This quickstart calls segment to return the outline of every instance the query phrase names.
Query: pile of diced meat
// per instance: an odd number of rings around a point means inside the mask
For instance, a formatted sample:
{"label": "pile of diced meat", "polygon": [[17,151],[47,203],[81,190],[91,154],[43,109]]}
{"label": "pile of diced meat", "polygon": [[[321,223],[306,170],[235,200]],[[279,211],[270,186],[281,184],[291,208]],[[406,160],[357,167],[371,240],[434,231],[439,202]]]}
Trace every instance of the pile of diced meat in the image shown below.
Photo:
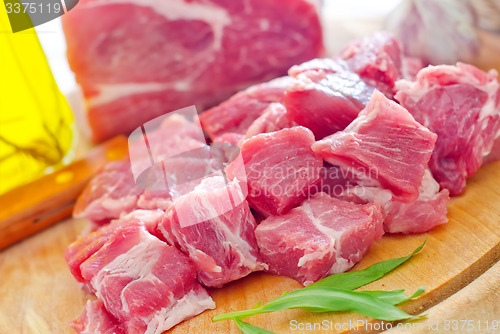
{"label": "pile of diced meat", "polygon": [[[500,128],[500,91],[496,71],[485,72],[466,64],[420,67],[418,60],[402,56],[399,42],[385,32],[351,43],[335,58],[317,59],[292,67],[287,76],[248,88],[219,105],[192,118],[173,115],[165,118],[157,130],[147,134],[148,150],[136,143],[129,146],[131,160],[110,163],[92,180],[78,201],[73,215],[87,218],[92,222],[90,231],[67,248],[66,259],[75,278],[98,299],[88,303],[82,316],[72,324],[78,333],[160,333],[180,322],[216,306],[205,288],[217,288],[257,271],[286,276],[308,285],[330,274],[349,270],[384,233],[422,233],[446,222],[448,197],[463,194],[466,182],[484,162],[498,159]],[[167,185],[159,188],[144,186],[133,173],[133,168],[159,165],[164,166],[153,176]],[[213,143],[206,145],[199,123]]]}

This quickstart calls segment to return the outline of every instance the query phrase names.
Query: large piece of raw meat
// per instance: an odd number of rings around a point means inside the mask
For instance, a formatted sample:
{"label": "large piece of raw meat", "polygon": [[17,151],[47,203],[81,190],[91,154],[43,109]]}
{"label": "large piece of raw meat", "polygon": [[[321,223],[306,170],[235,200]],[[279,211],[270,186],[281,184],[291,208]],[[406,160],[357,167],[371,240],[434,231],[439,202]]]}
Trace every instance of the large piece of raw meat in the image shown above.
{"label": "large piece of raw meat", "polygon": [[88,117],[94,140],[100,141],[118,134],[130,132],[147,121],[168,112],[191,105],[209,107],[223,100],[243,88],[284,75],[290,66],[319,56],[323,53],[322,32],[318,14],[319,1],[297,0],[282,1],[278,0],[157,0],[80,0],[78,6],[62,18],[66,38],[68,59],[77,81],[82,87],[88,108]]}

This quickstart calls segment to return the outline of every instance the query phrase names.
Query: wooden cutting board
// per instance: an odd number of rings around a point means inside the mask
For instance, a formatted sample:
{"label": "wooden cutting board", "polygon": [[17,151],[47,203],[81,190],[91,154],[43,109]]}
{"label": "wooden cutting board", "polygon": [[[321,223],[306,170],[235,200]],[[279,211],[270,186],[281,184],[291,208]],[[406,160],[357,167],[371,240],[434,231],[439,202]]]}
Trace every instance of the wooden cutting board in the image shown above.
{"label": "wooden cutting board", "polygon": [[[409,313],[418,313],[440,302],[476,278],[500,258],[500,163],[494,163],[483,167],[476,176],[469,180],[466,194],[451,201],[449,205],[449,222],[426,234],[405,236],[401,235],[387,235],[373,245],[369,253],[353,270],[359,270],[381,260],[407,255],[428,236],[428,241],[422,252],[405,264],[384,278],[367,286],[365,288],[390,290],[403,288],[412,294],[421,284],[427,288],[426,293],[417,299],[402,306]],[[86,224],[84,220],[68,219],[0,253],[0,334],[21,333],[74,333],[67,324],[82,312],[85,301],[92,297],[81,290],[78,284],[71,276],[63,258],[63,253],[68,244],[75,240]],[[232,322],[211,323],[211,317],[217,314],[254,307],[258,301],[266,302],[286,292],[296,289],[301,286],[291,279],[259,273],[254,273],[248,277],[232,283],[221,289],[209,290],[217,305],[216,309],[204,313],[173,328],[169,333],[240,333]],[[335,330],[335,324],[344,325],[357,320],[369,321],[368,318],[347,313],[312,314],[298,310],[292,310],[257,316],[249,319],[250,322],[277,333],[300,333],[305,331],[293,330],[292,320],[302,323],[320,323],[326,319],[334,329],[325,332],[332,333],[345,332]],[[366,332],[366,322],[358,332]],[[307,331],[307,333],[319,333],[323,331]]]}

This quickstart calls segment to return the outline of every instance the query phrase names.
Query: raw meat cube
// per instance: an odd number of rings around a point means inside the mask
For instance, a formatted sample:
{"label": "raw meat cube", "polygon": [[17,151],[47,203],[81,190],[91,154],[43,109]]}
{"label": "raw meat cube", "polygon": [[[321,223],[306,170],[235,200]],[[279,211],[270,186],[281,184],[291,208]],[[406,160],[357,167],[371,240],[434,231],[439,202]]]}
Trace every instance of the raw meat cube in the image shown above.
{"label": "raw meat cube", "polygon": [[166,211],[172,204],[172,197],[170,191],[160,190],[144,190],[144,191],[139,198],[137,203],[137,207],[142,209],[149,210],[153,210],[160,209]]}
{"label": "raw meat cube", "polygon": [[226,132],[219,136],[214,138],[213,143],[227,143],[235,145],[239,145],[242,140],[243,140],[244,136],[243,134],[231,132]]}
{"label": "raw meat cube", "polygon": [[[189,138],[166,140],[162,150],[154,158],[160,161],[152,166],[149,155],[142,157],[136,153],[133,167],[139,170],[139,176],[135,179],[130,163],[124,161],[108,163],[90,182],[78,199],[74,212],[74,217],[85,217],[100,225],[108,223],[112,219],[116,219],[122,214],[138,209],[154,210],[158,209],[167,210],[174,199],[189,192],[200,183],[203,178],[209,175],[222,173],[226,164],[234,159],[234,154],[230,157],[224,156],[222,146],[213,145],[209,146]],[[187,150],[174,156],[170,156],[169,145],[173,148],[170,152],[176,152],[181,147]]]}
{"label": "raw meat cube", "polygon": [[[158,157],[158,161],[153,165],[148,160],[148,166],[137,178],[136,183],[142,188],[146,189],[143,199],[147,200],[151,196],[154,200],[156,196],[160,196],[160,200],[164,198],[163,194],[169,195],[173,199],[189,192],[200,182],[202,178],[215,172],[212,159],[210,146],[204,145],[200,147],[194,147],[184,152],[174,156]],[[147,201],[141,204],[147,207],[155,206],[154,201]],[[186,144],[181,142],[180,146]]]}
{"label": "raw meat cube", "polygon": [[375,88],[382,92],[389,98],[393,98],[395,82],[404,77],[412,78],[422,65],[418,59],[403,57],[400,44],[392,35],[384,32],[378,32],[360,40],[353,41],[333,59],[317,59],[292,67],[288,74],[298,80],[286,90],[284,102],[290,119],[312,130],[318,140],[343,129],[356,118],[359,112],[364,108]]}
{"label": "raw meat cube", "polygon": [[262,256],[268,265],[270,273],[292,277],[306,286],[330,274],[347,271],[364,256],[374,241],[378,239],[383,235],[382,216],[376,205],[370,204],[360,205],[345,201],[335,199],[322,192],[305,201],[300,207],[293,209],[285,215],[269,217],[258,226],[255,233]]}
{"label": "raw meat cube", "polygon": [[367,106],[353,122],[344,130],[315,143],[312,147],[315,152],[319,154],[329,163],[348,171],[358,183],[367,186],[375,186],[390,190],[396,198],[404,202],[410,202],[416,200],[419,194],[418,189],[422,181],[423,176],[434,147],[437,136],[415,121],[408,111],[396,103],[387,99],[382,93],[376,91]]}
{"label": "raw meat cube", "polygon": [[[138,209],[154,210],[158,209],[167,210],[174,199],[192,191],[206,176],[222,174],[226,165],[238,157],[239,149],[233,145],[223,144],[214,144],[210,146],[199,140],[205,140],[200,125],[196,126],[196,119],[192,122],[187,120],[180,115],[174,114],[163,120],[157,129],[153,131],[146,131],[145,137],[141,130],[137,138],[129,140],[129,150],[132,166],[127,162],[123,161],[110,163],[91,181],[78,200],[74,213],[75,217],[86,217],[98,224],[105,224],[123,214]],[[151,123],[143,126],[148,129]]]}
{"label": "raw meat cube", "polygon": [[287,111],[284,105],[280,103],[271,103],[264,111],[260,117],[253,122],[246,132],[243,140],[251,137],[261,133],[267,133],[276,131],[292,127],[298,125],[294,122],[289,120],[287,116]]}
{"label": "raw meat cube", "polygon": [[86,283],[89,282],[82,277],[80,266],[85,261],[102,247],[113,233],[116,226],[108,224],[101,227],[89,234],[82,236],[67,247],[65,251],[65,259],[72,274],[79,282]]}
{"label": "raw meat cube", "polygon": [[[177,198],[191,191],[207,176],[217,174],[222,174],[225,165],[237,157],[239,150],[235,145],[219,144],[206,145],[204,136],[201,127],[198,122],[198,138],[194,138],[184,135],[179,135],[179,131],[165,131],[165,121],[159,129],[151,132],[147,137],[143,138],[140,132],[138,140],[132,144],[130,152],[137,184],[142,188],[146,189],[137,202],[139,207],[149,209],[160,208],[166,210],[171,204],[169,200]],[[182,129],[182,123],[178,126]]]}
{"label": "raw meat cube", "polygon": [[246,172],[248,188],[248,200],[251,207],[257,211],[267,216],[285,213],[309,196],[310,190],[320,179],[320,171],[323,164],[321,157],[311,150],[311,146],[314,142],[314,137],[311,131],[303,127],[295,127],[270,133],[256,135],[243,142],[241,146],[241,152],[244,164],[244,172],[239,165],[232,163],[227,166],[226,172],[230,179],[234,178],[241,174]]}
{"label": "raw meat cube", "polygon": [[215,306],[209,295],[195,280],[196,270],[190,260],[174,247],[170,246],[148,233],[141,222],[131,222],[127,224],[117,227],[112,235],[101,248],[85,261],[81,265],[82,276],[89,281],[98,299],[102,301],[107,311],[121,323],[126,333],[136,333],[159,334],[180,322]]}
{"label": "raw meat cube", "polygon": [[261,115],[249,126],[245,134],[230,132],[226,132],[219,136],[214,138],[214,142],[221,143],[229,143],[239,146],[244,140],[261,133],[267,133],[277,131],[286,128],[297,126],[297,124],[288,118],[286,109],[283,104],[275,102],[277,103],[271,103],[263,110]]}
{"label": "raw meat cube", "polygon": [[403,56],[402,59],[402,73],[403,79],[410,80],[415,80],[418,73],[421,69],[425,67],[423,63],[419,58],[409,57]]}
{"label": "raw meat cube", "polygon": [[157,229],[159,224],[163,218],[165,214],[164,210],[158,208],[158,209],[145,210],[141,209],[135,210],[129,213],[125,213],[120,216],[120,218],[111,221],[110,225],[114,226],[115,228],[118,226],[125,225],[131,222],[140,221],[145,227],[147,231],[151,234],[160,238],[161,235],[159,234]]}
{"label": "raw meat cube", "polygon": [[321,171],[321,180],[319,186],[319,190],[328,194],[333,197],[340,198],[342,194],[344,194],[345,190],[353,186],[357,185],[356,181],[351,173],[347,169],[343,169],[337,166],[334,166],[324,161],[324,165]]}
{"label": "raw meat cube", "polygon": [[258,0],[245,1],[223,0],[192,1],[188,0],[148,1],[121,0],[117,1],[81,0],[77,7],[63,17],[63,26],[66,38],[70,66],[83,90],[89,110],[88,116],[94,140],[100,140],[131,131],[145,122],[169,111],[193,104],[205,107],[211,106],[223,100],[241,89],[285,74],[290,66],[319,56],[323,53],[322,31],[318,14],[318,1],[300,0],[288,0],[285,6],[282,1]]}
{"label": "raw meat cube", "polygon": [[418,198],[414,201],[406,203],[393,197],[392,193],[389,190],[378,187],[374,187],[354,185],[352,181],[350,185],[343,187],[344,191],[340,193],[336,192],[333,196],[341,199],[348,200],[358,203],[377,203],[381,205],[381,211],[384,218],[384,228],[385,232],[394,233],[423,233],[428,231],[439,225],[447,222],[447,205],[449,201],[449,191],[446,189],[440,190],[439,184],[433,178],[431,172],[427,169],[420,185]]}
{"label": "raw meat cube", "polygon": [[[149,161],[152,155],[154,160],[159,160],[180,154],[189,150],[201,147],[206,146],[206,142],[197,113],[196,108],[193,106],[184,108],[157,118],[146,123],[133,131],[129,137],[129,150],[130,158],[134,164],[138,161],[144,160]],[[136,170],[134,167],[134,175]]]}
{"label": "raw meat cube", "polygon": [[71,323],[71,327],[79,334],[126,334],[126,333],[121,326],[118,320],[114,317],[106,310],[102,301],[99,300],[89,301],[85,304],[85,309],[82,315]]}
{"label": "raw meat cube", "polygon": [[195,265],[197,269],[198,280],[207,287],[220,287],[227,283],[245,276],[254,271],[259,271],[268,267],[261,261],[254,233],[257,225],[245,199],[245,195],[240,187],[238,179],[229,183],[220,176],[205,179],[194,191],[176,200],[173,205],[167,212],[164,219],[160,224],[159,228],[167,242],[174,245],[188,255]]}
{"label": "raw meat cube", "polygon": [[[139,208],[146,209],[169,208],[171,200],[171,193],[180,182],[176,182],[183,175],[191,176],[198,170],[204,170],[209,161],[203,156],[195,163],[186,164],[186,157],[177,156],[185,151],[200,149],[207,149],[204,139],[203,133],[197,120],[189,120],[179,114],[173,114],[164,118],[156,131],[147,131],[148,148],[145,144],[145,140],[129,140],[129,151],[130,159],[108,163],[88,184],[78,199],[73,213],[75,217],[87,218],[96,223],[103,224],[119,217],[121,213],[126,213]],[[157,168],[151,168],[151,156],[156,162],[166,160],[166,173],[171,177],[169,178],[171,189],[156,188],[152,181],[163,181],[163,169]],[[140,178],[142,173],[148,169],[152,170],[150,175],[145,174]],[[165,181],[160,184],[165,188]],[[143,139],[142,131],[139,138]]]}
{"label": "raw meat cube", "polygon": [[111,219],[118,218],[122,212],[129,212],[137,208],[137,200],[144,190],[136,187],[129,161],[117,161],[108,163],[89,183],[77,200],[73,212],[73,216],[77,218],[87,218],[95,222],[108,223]]}
{"label": "raw meat cube", "polygon": [[488,155],[492,148],[494,140],[500,128],[500,91],[496,71],[484,72],[470,65],[459,63],[455,66],[430,66],[420,71],[415,82],[403,80],[397,82],[397,90],[396,99],[422,124],[438,135],[436,146],[431,158],[429,165],[434,177],[443,188],[449,189],[451,195],[456,196],[464,192],[466,184],[466,179],[474,175],[481,165],[484,156]]}
{"label": "raw meat cube", "polygon": [[[110,220],[119,218],[122,214],[131,212],[137,209],[148,209],[155,210],[159,208],[165,210],[171,205],[172,198],[170,190],[148,190],[137,186],[132,171],[130,163],[125,160],[111,162],[105,165],[103,169],[94,176],[77,200],[73,213],[73,217],[90,219],[92,223],[99,225],[108,224]],[[157,176],[156,180],[163,181],[163,175]],[[169,171],[174,174],[174,170]],[[188,169],[183,168],[184,171]]]}
{"label": "raw meat cube", "polygon": [[170,191],[172,196],[177,190],[178,185],[182,187],[186,178],[190,178],[191,174],[196,175],[200,174],[205,175],[205,170],[210,164],[210,154],[195,107],[187,107],[148,122],[133,131],[129,138],[129,153],[133,174],[137,184],[142,189],[159,191]]}
{"label": "raw meat cube", "polygon": [[142,223],[151,235],[159,236],[157,229],[158,225],[161,221],[164,215],[164,211],[159,209],[155,210],[142,210],[138,209],[128,213],[124,213],[117,219],[112,220],[109,224],[101,226],[96,225],[94,230],[80,237],[66,248],[65,257],[71,272],[78,281],[84,283],[90,282],[84,279],[81,274],[80,266],[84,262],[102,247],[115,232],[117,229],[121,229],[132,222],[135,224]]}
{"label": "raw meat cube", "polygon": [[262,115],[262,114],[271,103],[283,101],[283,96],[286,89],[293,80],[288,77],[282,77],[267,82],[255,85],[243,91],[236,94],[223,103],[200,114],[200,120],[203,128],[213,141],[221,141],[216,138],[227,133],[232,133],[244,135],[252,123]]}
{"label": "raw meat cube", "polygon": [[392,98],[395,83],[398,79],[402,79],[402,55],[400,43],[395,37],[386,32],[377,32],[365,38],[353,41],[345,48],[340,52],[339,57],[347,62],[350,69],[357,74],[369,85],[376,88],[385,94],[388,98]]}
{"label": "raw meat cube", "polygon": [[385,217],[384,222],[384,228],[386,232],[395,233],[421,233],[426,232],[432,229],[436,226],[448,222],[446,205],[449,203],[449,193],[447,189],[440,190],[439,185],[434,179],[430,171],[426,169],[419,191],[419,196],[415,202],[407,203],[395,200],[382,205],[382,211]]}
{"label": "raw meat cube", "polygon": [[373,88],[365,84],[357,74],[349,70],[345,62],[329,59],[316,59],[291,68],[288,73],[296,79],[285,92],[284,102],[288,116],[291,121],[308,128],[313,132],[317,140],[321,139],[343,129],[356,118],[358,114],[365,106],[373,92]]}

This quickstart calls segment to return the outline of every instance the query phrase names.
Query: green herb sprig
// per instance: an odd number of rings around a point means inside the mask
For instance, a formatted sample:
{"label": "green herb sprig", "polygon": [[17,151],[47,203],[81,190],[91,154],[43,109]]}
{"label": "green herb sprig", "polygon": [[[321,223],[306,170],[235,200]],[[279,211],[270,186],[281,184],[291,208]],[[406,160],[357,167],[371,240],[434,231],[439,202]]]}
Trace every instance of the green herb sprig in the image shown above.
{"label": "green herb sprig", "polygon": [[407,296],[403,290],[385,291],[353,291],[353,290],[379,279],[408,260],[422,249],[427,239],[408,256],[388,260],[377,263],[361,271],[333,274],[301,289],[287,293],[263,305],[259,302],[254,309],[233,312],[215,316],[211,319],[215,322],[225,320],[233,320],[241,331],[246,334],[273,334],[271,332],[245,322],[241,320],[254,315],[292,309],[300,309],[311,312],[350,311],[381,320],[390,321],[406,320],[414,317],[395,306],[410,299],[416,298],[424,292],[425,287],[419,287],[412,296]]}

